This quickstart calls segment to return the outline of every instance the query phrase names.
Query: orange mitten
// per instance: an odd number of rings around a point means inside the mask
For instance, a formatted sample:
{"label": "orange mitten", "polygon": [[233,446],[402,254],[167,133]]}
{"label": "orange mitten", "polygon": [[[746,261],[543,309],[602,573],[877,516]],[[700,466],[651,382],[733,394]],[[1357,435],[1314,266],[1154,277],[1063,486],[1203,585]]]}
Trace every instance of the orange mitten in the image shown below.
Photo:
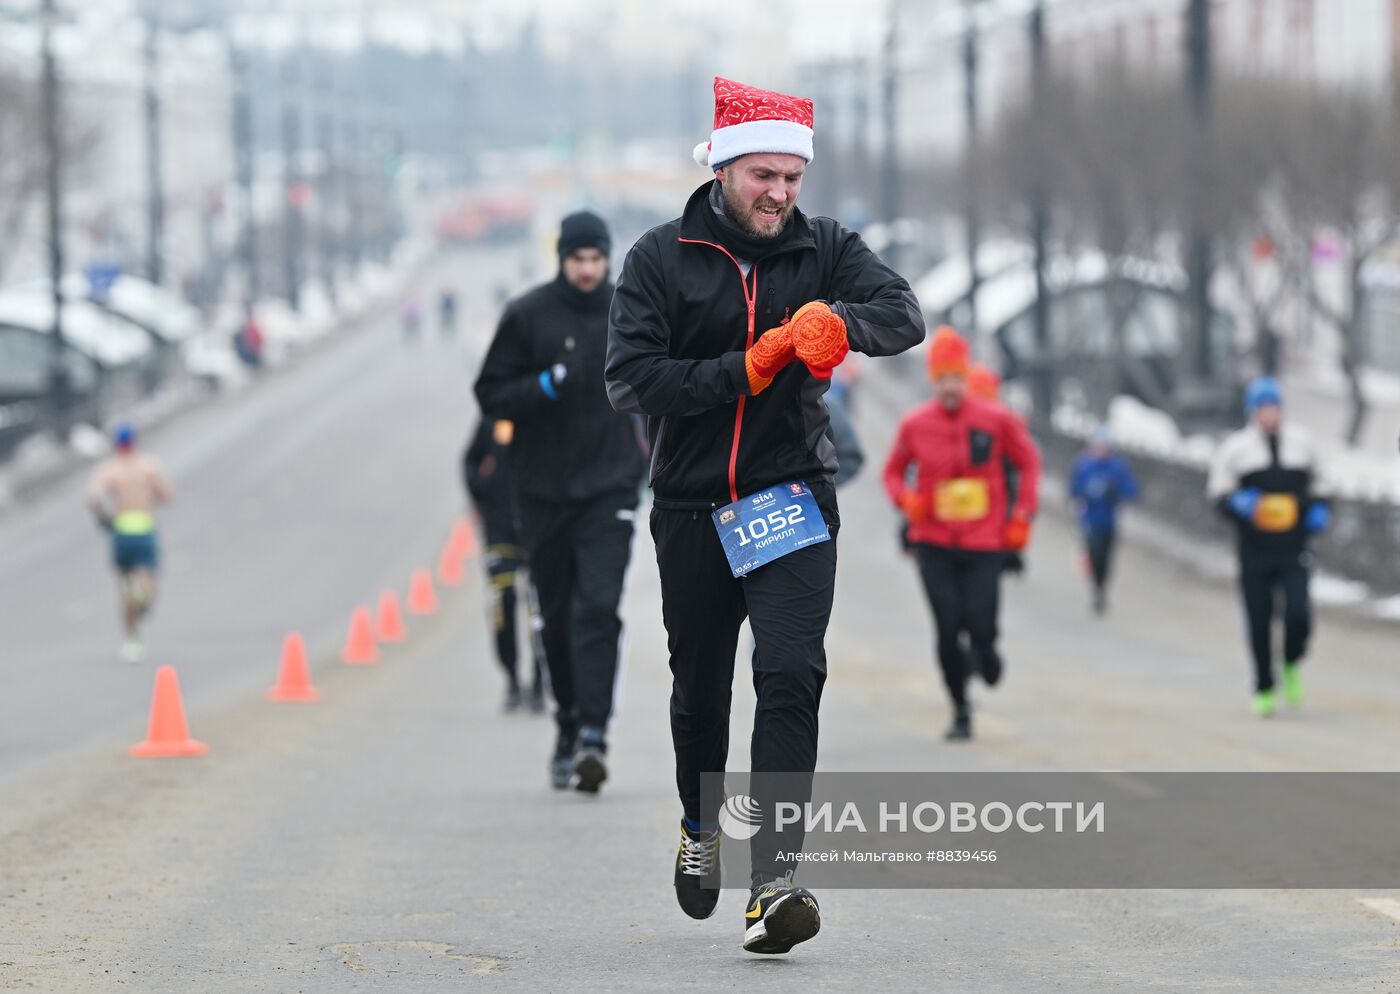
{"label": "orange mitten", "polygon": [[796,357],[790,326],[785,324],[763,333],[745,353],[745,366],[752,395],[756,395],[771,384],[773,378]]}
{"label": "orange mitten", "polygon": [[1029,543],[1031,532],[1031,520],[1023,514],[1017,513],[1006,522],[1002,539],[1007,550],[1015,552],[1023,551]]}
{"label": "orange mitten", "polygon": [[797,357],[807,365],[813,376],[829,380],[835,367],[841,363],[849,351],[845,321],[824,302],[814,301],[803,305],[793,316],[789,324]]}
{"label": "orange mitten", "polygon": [[923,521],[927,518],[929,510],[928,500],[915,490],[906,490],[901,494],[898,504],[901,511],[909,522],[917,524]]}

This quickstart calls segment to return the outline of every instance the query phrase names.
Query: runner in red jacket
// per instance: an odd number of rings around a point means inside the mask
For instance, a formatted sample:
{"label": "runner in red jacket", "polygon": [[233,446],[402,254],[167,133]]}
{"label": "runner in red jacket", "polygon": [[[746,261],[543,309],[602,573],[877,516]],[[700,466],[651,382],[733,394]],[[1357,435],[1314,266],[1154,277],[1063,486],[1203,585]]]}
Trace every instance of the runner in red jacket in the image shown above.
{"label": "runner in red jacket", "polygon": [[[938,658],[955,711],[948,738],[958,740],[972,737],[966,690],[969,656],[988,686],[998,683],[1003,666],[996,648],[1000,572],[1007,552],[1024,550],[1030,536],[1031,520],[1036,510],[1040,464],[1039,453],[1020,419],[1000,405],[968,395],[968,344],[946,325],[937,332],[930,345],[930,376],[935,386],[935,399],[909,413],[902,422],[884,471],[887,493],[909,522],[908,534],[935,620]],[[1019,471],[1018,493],[1012,502],[1006,486],[1006,462]]]}

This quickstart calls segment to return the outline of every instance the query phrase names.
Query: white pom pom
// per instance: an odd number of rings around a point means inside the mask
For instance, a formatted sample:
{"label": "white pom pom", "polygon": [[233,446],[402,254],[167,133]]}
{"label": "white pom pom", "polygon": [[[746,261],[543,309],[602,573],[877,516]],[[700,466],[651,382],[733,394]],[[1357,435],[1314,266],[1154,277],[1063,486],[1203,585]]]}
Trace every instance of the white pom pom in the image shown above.
{"label": "white pom pom", "polygon": [[710,152],[710,142],[706,141],[696,145],[693,150],[693,157],[697,164],[703,167],[709,168]]}

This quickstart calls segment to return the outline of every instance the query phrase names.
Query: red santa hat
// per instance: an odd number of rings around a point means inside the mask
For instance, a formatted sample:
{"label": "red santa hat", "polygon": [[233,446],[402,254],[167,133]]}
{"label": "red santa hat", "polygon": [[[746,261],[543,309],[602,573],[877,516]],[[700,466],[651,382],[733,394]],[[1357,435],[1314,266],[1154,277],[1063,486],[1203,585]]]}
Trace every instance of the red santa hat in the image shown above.
{"label": "red santa hat", "polygon": [[813,104],[811,100],[756,88],[717,76],[714,81],[715,110],[713,131],[710,140],[694,147],[694,158],[700,165],[716,168],[741,156],[754,153],[778,153],[798,155],[808,162],[813,160]]}

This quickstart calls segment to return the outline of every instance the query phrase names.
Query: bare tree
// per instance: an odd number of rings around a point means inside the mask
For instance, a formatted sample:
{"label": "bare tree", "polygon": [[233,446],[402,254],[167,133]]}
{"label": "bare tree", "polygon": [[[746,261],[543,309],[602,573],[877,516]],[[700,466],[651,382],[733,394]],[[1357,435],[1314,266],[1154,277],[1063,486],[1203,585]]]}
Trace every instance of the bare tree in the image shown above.
{"label": "bare tree", "polygon": [[0,149],[5,150],[0,156],[0,281],[15,250],[29,214],[43,189],[45,164],[43,146],[40,140],[38,88],[29,81],[0,68]]}
{"label": "bare tree", "polygon": [[1287,154],[1285,136],[1297,115],[1294,88],[1274,80],[1228,77],[1218,81],[1206,208],[1203,214],[1213,239],[1221,275],[1225,277],[1250,325],[1255,363],[1262,372],[1276,373],[1281,359],[1280,325],[1284,308],[1295,301],[1291,241],[1295,236],[1288,225],[1283,167]]}
{"label": "bare tree", "polygon": [[[1354,445],[1363,432],[1369,409],[1361,383],[1366,288],[1361,275],[1367,262],[1400,232],[1400,139],[1394,110],[1379,93],[1334,89],[1294,93],[1297,111],[1285,136],[1277,217],[1291,229],[1289,262],[1300,284],[1307,287],[1312,307],[1338,333],[1340,365],[1348,383],[1350,407],[1345,439]],[[1320,234],[1330,235],[1338,243],[1347,279],[1338,300],[1325,298],[1303,275],[1310,264],[1313,238]]]}
{"label": "bare tree", "polygon": [[1089,76],[1056,74],[1046,80],[1036,113],[1028,100],[1007,108],[982,151],[980,185],[987,197],[984,213],[993,221],[1019,233],[1029,225],[1031,194],[1037,181],[1043,183],[1051,199],[1057,241],[1068,250],[1098,249],[1107,268],[1105,292],[1117,379],[1129,378],[1145,396],[1161,407],[1169,402],[1155,376],[1125,348],[1125,329],[1140,300],[1141,283],[1132,275],[1138,261],[1156,257],[1162,234],[1180,226],[1186,195],[1186,107],[1179,87],[1173,80],[1143,76],[1111,63]]}

